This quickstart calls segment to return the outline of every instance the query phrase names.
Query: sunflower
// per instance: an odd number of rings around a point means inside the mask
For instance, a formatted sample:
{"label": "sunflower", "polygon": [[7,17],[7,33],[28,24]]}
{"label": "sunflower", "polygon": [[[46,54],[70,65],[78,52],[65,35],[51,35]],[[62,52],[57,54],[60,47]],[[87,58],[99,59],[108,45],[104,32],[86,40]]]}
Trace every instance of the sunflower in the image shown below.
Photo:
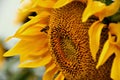
{"label": "sunflower", "polygon": [[[111,17],[118,12],[120,7],[120,3],[119,0],[116,0],[113,2],[110,0],[112,2],[108,5],[106,5],[106,4],[107,0],[99,0],[95,1],[91,0],[29,0],[29,3],[25,3],[25,0],[21,0],[21,4],[25,4],[19,9],[19,13],[22,18],[18,17],[18,22],[23,20],[25,16],[29,15],[30,13],[34,12],[38,15],[34,16],[29,16],[30,20],[22,25],[19,29],[13,36],[8,38],[8,40],[12,38],[18,38],[20,39],[18,43],[3,56],[9,56],[20,55],[20,63],[19,67],[21,67],[26,68],[24,67],[33,68],[43,66],[45,66],[46,70],[43,77],[43,80],[85,80],[89,79],[94,80],[112,80],[110,79],[119,80],[120,78],[119,73],[120,73],[118,61],[119,61],[119,52],[120,47],[119,44],[120,40],[119,39],[120,35],[119,31],[120,27],[119,28],[120,24],[119,22],[115,23],[109,21],[109,23],[106,23],[105,19]],[[111,72],[111,77],[110,76],[109,78],[110,74]],[[102,2],[102,1],[106,1],[106,2]],[[115,55],[111,54],[115,53]]]}

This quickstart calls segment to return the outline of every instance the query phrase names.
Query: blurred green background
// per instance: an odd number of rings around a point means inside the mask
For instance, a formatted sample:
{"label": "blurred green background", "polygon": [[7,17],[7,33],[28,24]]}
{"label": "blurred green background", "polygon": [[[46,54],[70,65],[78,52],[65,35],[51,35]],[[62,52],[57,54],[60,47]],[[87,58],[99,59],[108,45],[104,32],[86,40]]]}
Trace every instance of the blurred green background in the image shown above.
{"label": "blurred green background", "polygon": [[44,71],[44,67],[31,69],[32,68],[18,68],[19,60],[19,56],[15,56],[17,57],[12,57],[6,58],[3,66],[0,70],[0,80],[42,80],[42,76]]}

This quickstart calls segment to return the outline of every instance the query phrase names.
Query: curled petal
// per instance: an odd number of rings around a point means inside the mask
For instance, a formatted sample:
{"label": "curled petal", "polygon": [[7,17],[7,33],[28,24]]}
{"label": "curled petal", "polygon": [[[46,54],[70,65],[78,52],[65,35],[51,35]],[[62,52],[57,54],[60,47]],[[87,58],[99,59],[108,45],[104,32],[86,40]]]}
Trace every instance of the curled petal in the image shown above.
{"label": "curled petal", "polygon": [[91,15],[95,15],[99,17],[100,21],[101,21],[105,18],[103,17],[107,17],[110,16],[114,14],[119,10],[120,4],[120,0],[116,0],[112,3],[109,5],[108,6],[103,3],[99,1],[88,0],[88,4],[84,12],[83,11],[82,20],[84,23]]}
{"label": "curled petal", "polygon": [[109,5],[104,7],[101,11],[95,14],[97,16],[98,16],[100,20],[103,20],[104,17],[106,17],[110,16],[114,14],[119,10],[120,6],[120,0],[114,0],[114,2]]}
{"label": "curled petal", "polygon": [[115,55],[116,55],[112,65],[111,74],[111,78],[114,80],[120,80],[120,74],[119,76],[120,72],[120,45],[116,43],[114,44],[116,49],[115,50]]}
{"label": "curled petal", "polygon": [[104,45],[103,49],[100,55],[96,68],[99,68],[99,66],[103,65],[107,60],[114,52],[115,50],[115,46],[111,44],[109,40],[107,40]]}
{"label": "curled petal", "polygon": [[119,55],[116,56],[113,62],[111,72],[111,78],[114,80],[120,80],[120,52]]}
{"label": "curled petal", "polygon": [[106,24],[103,24],[98,21],[94,22],[96,23],[93,23],[89,30],[89,40],[91,53],[94,60],[96,61],[96,56],[97,52],[99,49],[100,41],[100,37],[102,30],[105,25]]}
{"label": "curled petal", "polygon": [[83,13],[82,18],[82,22],[88,21],[87,20],[88,18],[98,12],[99,12],[105,8],[105,4],[100,2],[101,1],[97,1],[89,0],[88,1],[87,7],[86,7],[84,12]]}
{"label": "curled petal", "polygon": [[120,46],[120,23],[111,23],[109,26],[109,27],[111,34],[113,34],[117,36],[117,44],[119,44]]}
{"label": "curled petal", "polygon": [[74,0],[58,0],[53,7],[54,8],[59,8],[66,5],[67,4],[73,1]]}

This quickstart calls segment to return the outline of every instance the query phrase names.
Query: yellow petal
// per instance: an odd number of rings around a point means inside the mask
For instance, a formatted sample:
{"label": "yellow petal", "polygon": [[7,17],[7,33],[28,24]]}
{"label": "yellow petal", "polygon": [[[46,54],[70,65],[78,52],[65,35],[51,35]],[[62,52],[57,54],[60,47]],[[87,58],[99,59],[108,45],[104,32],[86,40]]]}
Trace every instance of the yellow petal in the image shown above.
{"label": "yellow petal", "polygon": [[99,17],[100,21],[102,21],[104,17],[106,17],[110,16],[114,14],[119,10],[120,4],[120,0],[115,0],[112,4],[108,5],[108,6],[103,3],[99,1],[88,0],[88,4],[84,12],[83,11],[82,21],[85,22],[91,15],[95,15]]}
{"label": "yellow petal", "polygon": [[107,40],[104,45],[103,49],[100,55],[96,68],[99,68],[99,66],[103,65],[107,60],[115,51],[115,46],[111,44],[109,40]]}
{"label": "yellow petal", "polygon": [[23,8],[27,9],[32,5],[32,1],[30,0],[21,0],[21,3],[19,8],[21,9],[25,9]]}
{"label": "yellow petal", "polygon": [[[47,37],[48,37],[46,33],[40,32],[41,28],[38,27],[40,26],[36,27],[31,27],[24,31],[24,32],[17,34],[13,35],[15,36],[10,37],[10,38],[14,37],[24,40],[28,40],[31,41],[41,39],[47,39]],[[8,39],[9,39],[9,38],[8,38]]]}
{"label": "yellow petal", "polygon": [[24,26],[19,27],[21,28],[19,29],[18,30],[15,34],[14,36],[8,38],[7,40],[11,39],[13,37],[21,38],[24,39],[22,38],[27,39],[25,38],[30,39],[32,37],[31,41],[33,39],[40,38],[37,36],[42,36],[46,37],[44,36],[48,37],[44,34],[46,33],[41,33],[40,31],[43,27],[43,26],[47,25],[48,21],[48,17],[49,13],[47,12],[43,12],[33,18],[31,19],[33,20],[31,20],[23,25]]}
{"label": "yellow petal", "polygon": [[120,80],[120,52],[119,55],[116,56],[113,62],[111,72],[111,78],[114,80]]}
{"label": "yellow petal", "polygon": [[119,44],[120,46],[120,23],[111,23],[109,26],[109,27],[111,34],[113,34],[117,36],[117,44]]}
{"label": "yellow petal", "polygon": [[22,51],[22,53],[26,53],[27,52],[28,54],[29,50],[32,50],[32,46],[31,48],[27,48],[32,45],[28,43],[30,42],[20,41],[17,43],[16,44],[16,45],[5,53],[6,54],[2,55],[6,57],[13,56],[20,54]]}
{"label": "yellow petal", "polygon": [[29,6],[34,9],[37,7],[38,9],[38,7],[41,8],[39,7],[48,8],[52,8],[56,0],[31,0],[33,4],[31,5],[33,6]]}
{"label": "yellow petal", "polygon": [[33,60],[28,60],[24,62],[23,62],[18,66],[24,68],[26,67],[33,68],[43,66],[47,64],[51,61],[52,58],[51,55],[46,55],[46,56],[41,58],[41,57],[37,59]]}
{"label": "yellow petal", "polygon": [[[38,53],[40,49],[39,46],[40,48],[40,44],[41,45],[48,43],[48,40],[42,39],[42,38],[39,40],[40,39],[36,40],[36,42],[33,41],[35,40],[31,41],[21,40],[17,43],[16,44],[14,47],[7,51],[4,55],[5,57],[9,56],[13,56],[19,54],[23,54],[30,53],[28,54],[33,53],[35,53],[37,51]],[[44,41],[44,42],[43,43],[43,41]],[[31,46],[32,46],[32,47],[31,48]],[[38,48],[39,48],[39,49],[38,49]]]}
{"label": "yellow petal", "polygon": [[49,48],[46,48],[46,50],[43,49],[39,51],[35,51],[33,52],[32,50],[32,54],[30,51],[27,55],[27,53],[25,54],[20,54],[20,62],[23,63],[21,62],[31,61],[44,57],[46,55],[50,55],[50,51],[48,50],[47,49]]}
{"label": "yellow petal", "polygon": [[51,0],[39,0],[39,2],[38,2],[40,7],[51,8],[52,8],[55,3],[55,1]]}
{"label": "yellow petal", "polygon": [[84,12],[83,13],[82,18],[82,22],[88,21],[87,20],[88,18],[98,12],[104,9],[105,8],[105,4],[100,2],[101,1],[97,1],[89,0],[88,1],[87,7],[86,7]]}
{"label": "yellow petal", "polygon": [[56,80],[64,80],[64,74],[63,76],[62,72],[60,72],[55,79]]}
{"label": "yellow petal", "polygon": [[43,76],[43,80],[53,80],[55,75],[58,71],[58,70],[55,66],[55,68],[47,72],[45,72]]}
{"label": "yellow petal", "polygon": [[[43,11],[48,11],[49,13],[50,9],[47,8],[40,7],[40,5],[43,5],[43,6],[50,7],[49,5],[54,5],[52,3],[54,3],[54,1],[53,0],[50,0],[48,1],[48,0],[45,0],[45,1],[42,0],[42,1],[41,0],[26,0],[22,2],[21,6],[20,6],[20,9],[19,8],[17,13],[17,17],[15,21],[17,24],[18,22],[23,22],[29,14],[30,15],[32,12],[35,12],[38,13],[39,12],[42,13]],[[47,5],[44,5],[44,3]],[[45,2],[43,3],[43,2]],[[42,2],[42,3],[41,3]],[[47,6],[48,5],[48,6]],[[39,15],[39,14],[38,15]]]}
{"label": "yellow petal", "polygon": [[16,19],[14,20],[15,24],[21,23],[22,22],[26,20],[24,19],[26,19],[28,15],[30,15],[31,12],[24,12],[19,9],[17,12]]}
{"label": "yellow petal", "polygon": [[98,21],[97,21],[95,22],[91,25],[91,26],[89,30],[89,40],[91,53],[94,60],[96,61],[96,55],[99,49],[100,41],[100,37],[102,30],[105,25],[106,24],[103,24]]}
{"label": "yellow petal", "polygon": [[21,4],[20,8],[22,11],[23,12],[28,12],[32,9],[36,9],[34,8],[38,7],[39,1],[41,0],[24,0]]}
{"label": "yellow petal", "polygon": [[30,13],[30,11],[28,11],[28,10],[32,4],[31,0],[21,0],[21,4],[19,9],[18,10],[15,21],[15,23],[23,22]]}
{"label": "yellow petal", "polygon": [[[21,54],[20,54],[20,62],[24,62],[29,60],[35,60],[35,59],[38,59],[43,57],[47,55],[50,55],[51,54],[49,50],[48,45],[44,44],[39,45],[40,47],[39,48],[38,47],[33,48],[34,49],[28,52],[23,54],[23,52],[21,52]],[[34,45],[33,45],[34,46]],[[38,49],[37,48],[38,48]]]}
{"label": "yellow petal", "polygon": [[30,7],[33,8],[37,7],[39,3],[40,0],[31,0],[32,4]]}
{"label": "yellow petal", "polygon": [[[47,12],[41,12],[43,13],[39,14],[33,18],[33,19],[26,23],[22,26],[20,28],[16,33],[17,35],[17,33],[21,33],[28,28],[32,26],[32,25],[37,23],[38,21],[40,25],[41,24],[47,24],[45,23],[49,21],[46,21],[47,17],[48,19],[49,13]],[[44,20],[44,19],[45,19],[46,20]]]}
{"label": "yellow petal", "polygon": [[0,70],[3,66],[4,60],[3,54],[5,51],[1,43],[0,44]]}
{"label": "yellow petal", "polygon": [[18,42],[17,44],[16,42],[16,45],[5,53],[3,56],[6,57],[17,55],[19,54],[19,53],[20,48],[19,50],[20,46],[22,51],[23,50],[22,46],[23,46],[22,42]]}
{"label": "yellow petal", "polygon": [[114,2],[109,5],[105,7],[104,8],[104,9],[94,15],[97,15],[101,21],[104,17],[106,17],[110,16],[114,14],[119,10],[120,6],[120,0],[114,0]]}
{"label": "yellow petal", "polygon": [[41,35],[43,33],[40,32],[41,28],[41,26],[33,26],[29,27],[23,31],[24,32],[17,34],[20,35],[32,35],[30,36],[35,35]]}
{"label": "yellow petal", "polygon": [[54,8],[59,8],[66,5],[67,4],[73,1],[74,0],[58,0],[53,7]]}
{"label": "yellow petal", "polygon": [[46,52],[46,54],[49,53],[50,54],[49,48],[48,47],[48,43],[47,45],[43,43],[43,44],[40,45],[38,51],[37,49],[35,53],[37,54],[32,54],[28,55],[33,57],[36,56],[44,55]]}
{"label": "yellow petal", "polygon": [[55,67],[56,69],[56,65],[52,60],[51,63],[47,64],[46,67],[46,72],[45,70],[46,73],[54,69]]}

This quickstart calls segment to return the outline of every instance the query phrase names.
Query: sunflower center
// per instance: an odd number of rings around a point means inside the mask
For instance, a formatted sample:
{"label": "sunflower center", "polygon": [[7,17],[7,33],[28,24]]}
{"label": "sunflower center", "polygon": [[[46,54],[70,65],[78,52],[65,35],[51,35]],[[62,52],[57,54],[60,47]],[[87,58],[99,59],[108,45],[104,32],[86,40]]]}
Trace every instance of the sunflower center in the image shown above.
{"label": "sunflower center", "polygon": [[[68,59],[70,59],[72,56],[73,58],[73,56],[76,52],[75,46],[71,39],[69,38],[71,37],[65,36],[66,37],[61,36],[60,39],[60,43],[61,47],[64,52],[65,57]],[[74,59],[72,58],[72,60],[76,60]]]}
{"label": "sunflower center", "polygon": [[75,45],[70,38],[71,37],[61,35],[60,38],[60,45],[61,49],[63,52],[64,53],[64,57],[68,60],[72,61],[76,60],[75,57],[76,59],[75,53],[76,55],[77,50],[76,52]]}
{"label": "sunflower center", "polygon": [[77,49],[76,46],[69,33],[70,32],[68,32],[65,30],[59,27],[55,28],[53,28],[52,31],[51,37],[52,41],[51,45],[52,43],[52,47],[55,52],[54,53],[56,52],[55,56],[59,56],[57,57],[59,60],[60,57],[64,59],[62,60],[64,60],[69,63],[70,62],[75,62],[77,59],[77,55],[76,57],[77,53]]}

